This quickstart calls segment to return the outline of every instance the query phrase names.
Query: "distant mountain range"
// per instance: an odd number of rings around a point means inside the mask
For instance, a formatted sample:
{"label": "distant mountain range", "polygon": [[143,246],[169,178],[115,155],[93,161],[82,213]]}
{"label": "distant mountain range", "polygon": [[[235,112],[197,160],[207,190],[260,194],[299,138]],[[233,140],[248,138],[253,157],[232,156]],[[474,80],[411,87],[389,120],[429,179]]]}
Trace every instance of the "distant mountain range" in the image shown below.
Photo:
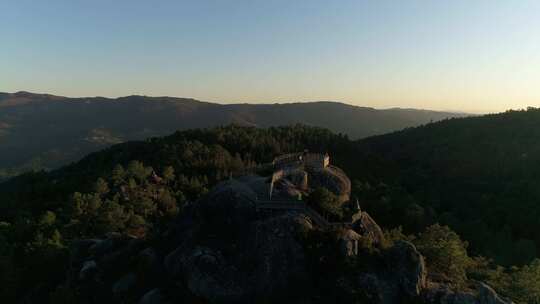
{"label": "distant mountain range", "polygon": [[31,169],[51,169],[79,159],[86,154],[120,142],[170,134],[174,131],[193,128],[205,128],[219,125],[234,124],[264,127],[299,123],[328,128],[332,131],[347,134],[352,140],[394,131],[452,117],[461,117],[467,114],[396,108],[381,110],[328,101],[282,104],[230,104],[226,105],[204,102],[187,98],[130,96],[113,99],[100,97],[84,98],[73,98],[25,92],[0,93],[0,179]]}

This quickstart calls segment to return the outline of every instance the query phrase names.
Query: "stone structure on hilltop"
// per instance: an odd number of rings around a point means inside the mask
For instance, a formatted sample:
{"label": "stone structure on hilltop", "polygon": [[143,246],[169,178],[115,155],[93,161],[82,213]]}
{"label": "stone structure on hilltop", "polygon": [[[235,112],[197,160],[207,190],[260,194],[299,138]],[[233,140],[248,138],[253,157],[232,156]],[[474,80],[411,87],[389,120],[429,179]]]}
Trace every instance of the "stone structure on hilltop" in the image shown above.
{"label": "stone structure on hilltop", "polygon": [[272,163],[274,167],[280,169],[284,167],[297,166],[305,166],[314,169],[323,169],[329,166],[330,162],[330,158],[327,152],[326,154],[319,153],[311,153],[307,151],[299,152],[286,154],[275,157]]}
{"label": "stone structure on hilltop", "polygon": [[329,166],[330,162],[330,158],[328,154],[312,153],[305,153],[302,158],[303,161],[305,166],[309,168],[316,169],[323,169]]}
{"label": "stone structure on hilltop", "polygon": [[311,153],[306,151],[301,153],[292,153],[279,156],[274,159],[272,163],[274,171],[271,177],[268,196],[272,199],[275,195],[287,198],[293,198],[301,196],[309,191],[321,187],[326,188],[338,196],[340,202],[346,202],[350,200],[351,183],[348,177],[342,170],[337,167],[330,165],[330,158],[328,154],[316,153]]}

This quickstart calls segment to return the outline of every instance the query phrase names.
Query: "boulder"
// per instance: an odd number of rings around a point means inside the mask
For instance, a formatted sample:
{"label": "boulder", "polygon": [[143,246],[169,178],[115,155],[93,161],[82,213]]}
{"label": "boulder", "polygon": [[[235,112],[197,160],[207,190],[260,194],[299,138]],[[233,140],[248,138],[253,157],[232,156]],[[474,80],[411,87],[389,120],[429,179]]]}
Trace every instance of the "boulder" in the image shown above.
{"label": "boulder", "polygon": [[241,284],[243,274],[237,270],[234,266],[228,263],[224,257],[220,253],[209,248],[201,247],[196,247],[187,254],[177,254],[175,258],[180,258],[177,262],[182,271],[184,278],[189,289],[193,294],[212,301],[221,302],[232,302],[240,300],[246,296],[246,292]]}
{"label": "boulder", "polygon": [[329,167],[318,169],[313,169],[308,171],[308,184],[311,189],[315,189],[319,187],[323,187],[334,193],[339,198],[340,202],[344,203],[349,201],[350,197],[351,189],[351,181],[343,171],[337,167],[329,166]]}
{"label": "boulder", "polygon": [[89,249],[90,254],[94,255],[95,256],[100,256],[112,251],[117,247],[121,246],[118,239],[112,238],[106,238],[108,239],[104,239],[96,241]]}
{"label": "boulder", "polygon": [[90,260],[83,263],[82,267],[79,273],[79,278],[80,280],[84,280],[90,278],[97,270],[97,264],[94,260]]}
{"label": "boulder", "polygon": [[380,279],[377,275],[369,273],[364,273],[359,275],[357,284],[360,288],[362,292],[362,296],[368,303],[379,304],[386,304],[395,303],[397,296],[394,288],[389,285],[387,281]]}
{"label": "boulder", "polygon": [[509,304],[513,303],[512,301],[504,299],[497,294],[491,287],[486,284],[482,282],[478,282],[477,285],[478,296],[479,302],[481,304]]}
{"label": "boulder", "polygon": [[173,279],[181,279],[183,274],[182,269],[182,263],[184,252],[184,248],[180,247],[178,247],[167,255],[164,260],[164,263],[165,269],[170,275]]}
{"label": "boulder", "polygon": [[115,282],[112,288],[113,293],[116,295],[120,295],[124,294],[130,290],[133,289],[136,283],[137,279],[136,275],[133,273],[128,273],[120,278],[119,280]]}
{"label": "boulder", "polygon": [[422,298],[424,303],[429,304],[480,304],[477,300],[476,295],[471,291],[461,291],[457,292],[451,289],[448,285],[433,283],[429,282],[426,287],[422,292]]}
{"label": "boulder", "polygon": [[256,242],[252,252],[247,254],[253,254],[254,272],[252,276],[256,278],[255,285],[255,294],[262,299],[283,294],[291,294],[298,291],[295,285],[302,285],[308,278],[304,249],[297,238],[314,228],[307,216],[292,212],[276,217],[257,222],[253,225],[256,232]]}
{"label": "boulder", "polygon": [[339,246],[340,251],[343,256],[354,256],[358,255],[359,245],[360,240],[361,241],[362,237],[353,230],[351,229],[344,229],[338,236],[338,240]]}
{"label": "boulder", "polygon": [[139,304],[160,304],[171,303],[167,301],[166,301],[160,289],[156,288],[154,289],[153,289],[148,292],[140,299]]}
{"label": "boulder", "polygon": [[163,271],[162,261],[159,256],[155,249],[149,247],[141,251],[140,251],[137,257],[139,268],[147,274],[157,274]]}
{"label": "boulder", "polygon": [[376,245],[381,245],[384,241],[384,235],[382,230],[378,224],[371,218],[367,212],[361,212],[360,216],[356,216],[357,220],[353,224],[353,228],[358,234],[371,240],[372,243]]}
{"label": "boulder", "polygon": [[302,195],[302,191],[299,190],[296,185],[293,184],[293,183],[286,179],[281,179],[274,183],[274,188],[272,196],[273,199],[288,200],[298,200],[298,198]]}
{"label": "boulder", "polygon": [[368,303],[379,303],[383,304],[400,303],[403,301],[416,303],[423,289],[426,285],[426,267],[422,256],[411,243],[403,241],[398,241],[381,256],[382,259],[386,265],[386,269],[381,268],[377,269],[373,269],[368,273],[359,273],[355,289],[362,291],[362,295]]}
{"label": "boulder", "polygon": [[427,272],[423,256],[420,254],[412,243],[405,241],[396,241],[394,245],[388,250],[387,257],[389,264],[389,268],[393,271],[395,279],[403,294],[412,298],[419,296],[422,290],[426,285],[426,280]]}
{"label": "boulder", "polygon": [[486,284],[478,281],[476,285],[476,290],[459,290],[461,291],[452,290],[448,285],[429,282],[424,290],[423,289],[422,297],[425,303],[430,304],[506,304],[512,304],[512,301],[504,299],[497,294],[491,287]]}
{"label": "boulder", "polygon": [[95,245],[101,241],[102,240],[96,239],[84,239],[82,240],[77,240],[72,242],[70,246],[70,256],[72,263],[81,263],[86,259],[88,258],[90,248],[94,247]]}
{"label": "boulder", "polygon": [[[248,301],[254,299],[265,299],[294,292],[294,287],[299,280],[307,280],[303,248],[297,239],[300,234],[312,229],[309,219],[305,216],[295,213],[287,213],[280,216],[268,218],[253,222],[242,230],[243,235],[237,235],[237,239],[229,239],[224,243],[214,242],[211,247],[203,246],[200,239],[194,240],[194,243],[187,243],[179,247],[166,256],[164,265],[167,272],[176,280],[183,280],[190,292],[209,301],[228,302]],[[232,243],[238,244],[238,249],[234,250],[226,245]],[[222,254],[227,251],[227,255]]]}
{"label": "boulder", "polygon": [[[255,201],[257,194],[246,184],[235,180],[231,180],[219,184],[199,201],[196,206],[198,215],[200,216],[199,221],[208,226],[225,228],[233,230],[243,229],[246,223],[256,219]],[[223,229],[215,231],[218,232],[223,231]]]}

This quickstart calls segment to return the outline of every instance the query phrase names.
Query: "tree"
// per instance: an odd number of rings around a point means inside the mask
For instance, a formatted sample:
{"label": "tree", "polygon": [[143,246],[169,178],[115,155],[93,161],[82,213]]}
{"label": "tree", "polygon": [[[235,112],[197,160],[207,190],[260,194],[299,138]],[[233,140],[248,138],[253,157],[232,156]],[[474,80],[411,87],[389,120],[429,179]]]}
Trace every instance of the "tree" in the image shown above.
{"label": "tree", "polygon": [[171,166],[167,166],[163,171],[163,176],[164,180],[168,183],[173,181],[175,178],[174,168]]}
{"label": "tree", "polygon": [[102,178],[98,178],[94,186],[94,190],[97,194],[102,195],[107,194],[109,191],[108,183]]}
{"label": "tree", "polygon": [[340,220],[343,216],[343,211],[339,203],[338,197],[327,189],[322,187],[321,187],[309,194],[308,200],[308,204],[314,207],[318,211],[324,215],[328,215],[336,219],[336,220]]}
{"label": "tree", "polygon": [[511,281],[510,290],[508,290],[510,297],[519,303],[540,303],[540,259],[534,259],[531,263],[520,268],[514,268],[514,271],[511,276]]}
{"label": "tree", "polygon": [[174,216],[178,213],[178,209],[177,205],[176,200],[171,194],[169,191],[165,190],[159,193],[158,202],[159,207],[162,213],[166,216],[170,218]]}
{"label": "tree", "polygon": [[463,285],[467,278],[467,269],[471,266],[472,262],[467,253],[467,243],[462,241],[458,235],[447,226],[442,226],[436,224],[429,227],[415,240],[415,244],[420,252],[425,256],[428,269],[432,272],[446,277],[458,285]]}
{"label": "tree", "polygon": [[117,186],[125,182],[125,179],[126,173],[124,169],[121,165],[116,165],[113,170],[111,179],[112,179],[114,185]]}
{"label": "tree", "polygon": [[128,168],[127,170],[128,174],[132,176],[139,181],[143,181],[151,174],[152,170],[153,169],[144,167],[143,163],[142,163],[138,161],[132,161],[128,164]]}
{"label": "tree", "polygon": [[100,215],[97,220],[96,227],[99,233],[114,232],[120,232],[124,231],[126,223],[129,215],[126,213],[123,206],[119,204],[116,199],[111,201],[107,201],[103,208]]}
{"label": "tree", "polygon": [[54,212],[50,211],[47,211],[40,217],[38,225],[43,228],[53,226],[56,221],[56,215]]}

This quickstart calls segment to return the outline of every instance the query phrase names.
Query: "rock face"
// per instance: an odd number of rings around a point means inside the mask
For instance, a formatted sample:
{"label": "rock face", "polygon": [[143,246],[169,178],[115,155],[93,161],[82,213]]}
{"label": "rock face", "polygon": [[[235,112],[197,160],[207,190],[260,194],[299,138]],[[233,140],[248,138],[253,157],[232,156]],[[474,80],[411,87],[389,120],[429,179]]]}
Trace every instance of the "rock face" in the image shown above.
{"label": "rock face", "polygon": [[456,292],[452,291],[448,286],[443,286],[436,284],[430,284],[426,290],[424,291],[423,300],[426,303],[441,303],[454,304],[478,304],[476,297],[472,291]]}
{"label": "rock face", "polygon": [[[502,299],[487,285],[480,283],[475,291],[454,292],[448,286],[427,282],[425,260],[412,243],[397,240],[392,246],[387,247],[382,230],[368,214],[360,211],[353,217],[354,224],[335,230],[313,226],[311,218],[300,210],[286,210],[257,213],[252,198],[258,194],[246,182],[259,185],[261,181],[250,178],[244,182],[236,180],[223,183],[213,189],[205,198],[187,208],[173,226],[152,242],[114,235],[102,239],[78,241],[73,244],[68,285],[76,286],[88,303],[118,302],[147,304],[170,303],[253,303],[262,301],[288,303],[318,303],[319,299],[312,296],[326,286],[314,286],[313,268],[332,259],[351,261],[366,265],[359,268],[353,268],[334,283],[360,292],[359,296],[368,303],[443,303],[507,304],[512,303]],[[374,260],[362,261],[367,249],[362,247],[363,242],[368,242],[377,253]],[[331,232],[333,239],[316,238],[314,242],[307,242],[308,236],[319,236]],[[322,247],[320,241],[332,247],[318,255]]]}
{"label": "rock face", "polygon": [[384,239],[384,235],[382,230],[378,224],[371,218],[367,212],[361,212],[353,224],[353,228],[357,233],[370,239],[374,244],[379,245],[383,243]]}
{"label": "rock face", "polygon": [[410,297],[416,297],[420,295],[421,291],[426,285],[426,280],[427,272],[423,256],[418,252],[414,245],[409,242],[403,241],[398,241],[393,245],[388,252],[388,259],[390,263],[390,268],[393,269],[396,275],[397,281],[400,288],[404,294]]}
{"label": "rock face", "polygon": [[194,294],[198,296],[204,297],[212,301],[237,301],[241,300],[246,291],[240,282],[239,271],[234,265],[230,265],[221,253],[208,248],[201,247],[197,247],[192,250],[176,250],[168,256],[165,261],[166,268],[173,270],[171,274],[175,276],[182,275],[185,280],[190,291]]}
{"label": "rock face", "polygon": [[268,298],[275,294],[295,292],[290,287],[308,280],[304,250],[298,239],[298,235],[312,229],[310,221],[304,216],[300,214],[286,214],[275,218],[272,218],[255,223],[255,230],[257,241],[257,246],[254,251],[256,265],[254,275],[256,279],[256,284],[255,293],[263,298]]}
{"label": "rock face", "polygon": [[491,287],[486,284],[482,282],[478,282],[477,287],[479,303],[484,304],[508,304],[512,303],[511,301],[504,299],[497,294]]}
{"label": "rock face", "polygon": [[359,247],[359,242],[361,241],[362,237],[353,230],[347,229],[340,233],[338,238],[341,254],[347,257],[350,257],[358,255]]}
{"label": "rock face", "polygon": [[166,256],[164,264],[171,277],[184,281],[190,292],[197,296],[217,302],[248,302],[253,299],[274,297],[281,294],[290,294],[296,282],[307,279],[303,247],[298,240],[298,235],[313,228],[308,218],[297,212],[284,212],[276,216],[258,217],[255,213],[251,201],[243,199],[250,191],[234,183],[227,182],[214,189],[204,200],[199,203],[196,211],[198,224],[191,235],[184,235],[182,243]]}
{"label": "rock face", "polygon": [[122,277],[113,285],[112,290],[115,295],[121,295],[127,292],[131,289],[135,287],[135,285],[137,278],[135,274],[133,273],[128,273]]}
{"label": "rock face", "polygon": [[288,199],[297,200],[299,196],[300,198],[302,195],[302,191],[292,182],[286,179],[281,179],[274,184],[274,190],[272,196],[273,198],[284,199]]}
{"label": "rock face", "polygon": [[403,241],[398,241],[391,247],[385,250],[382,256],[382,261],[386,264],[385,267],[377,269],[377,272],[360,273],[357,278],[355,287],[363,292],[363,298],[371,303],[399,303],[403,300],[408,300],[413,301],[418,299],[423,289],[426,285],[426,269],[424,259],[411,243]]}
{"label": "rock face", "polygon": [[312,170],[309,172],[309,176],[308,183],[310,187],[314,189],[320,187],[324,187],[332,192],[337,195],[341,202],[345,202],[350,199],[351,187],[351,181],[343,171],[336,167],[330,166],[325,168]]}
{"label": "rock face", "polygon": [[139,302],[139,304],[158,304],[171,303],[166,301],[165,300],[160,290],[156,288],[148,292],[143,296]]}
{"label": "rock face", "polygon": [[511,304],[514,302],[502,298],[490,287],[486,283],[478,282],[475,290],[465,291],[456,291],[451,289],[447,286],[439,284],[431,283],[423,290],[422,298],[425,303],[437,303],[460,304]]}
{"label": "rock face", "polygon": [[374,274],[368,273],[363,273],[358,276],[357,284],[362,290],[363,294],[363,298],[369,303],[382,303],[386,304],[395,303],[399,303],[399,296],[396,287],[390,282],[381,278]]}
{"label": "rock face", "polygon": [[[251,235],[241,236],[250,243],[239,244],[233,246],[241,250],[231,250],[227,248],[227,254],[223,253],[224,248],[220,246],[204,247],[200,245],[179,247],[165,258],[165,267],[172,277],[185,280],[187,286],[194,295],[218,302],[247,302],[253,298],[267,298],[283,293],[289,293],[291,288],[298,280],[307,280],[303,249],[296,239],[296,234],[312,228],[309,220],[299,214],[285,214],[281,216],[252,223],[246,232]],[[236,240],[242,242],[245,240]]]}

